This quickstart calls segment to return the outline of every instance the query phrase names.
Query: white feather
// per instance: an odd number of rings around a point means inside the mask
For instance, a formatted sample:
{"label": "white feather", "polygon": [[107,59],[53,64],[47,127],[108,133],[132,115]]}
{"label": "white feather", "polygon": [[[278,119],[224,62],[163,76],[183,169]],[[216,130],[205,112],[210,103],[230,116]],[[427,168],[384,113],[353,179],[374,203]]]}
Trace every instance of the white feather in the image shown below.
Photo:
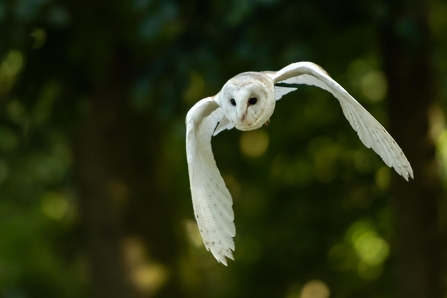
{"label": "white feather", "polygon": [[278,100],[288,93],[296,90],[298,88],[289,87],[275,86],[275,99]]}
{"label": "white feather", "polygon": [[341,86],[335,81],[319,66],[310,62],[297,62],[289,65],[277,72],[273,79],[275,83],[299,84],[314,85],[332,93],[340,102],[343,112],[353,128],[357,131],[359,137],[366,147],[371,148],[380,156],[389,167],[393,167],[407,182],[409,177],[413,178],[413,171],[410,164],[400,148],[395,141],[380,123],[367,111]]}
{"label": "white feather", "polygon": [[[203,99],[194,105],[187,114],[186,121],[186,149],[193,206],[198,226],[205,246],[219,262],[227,265],[227,258],[233,259],[235,229],[232,205],[232,198],[218,169],[212,151],[211,142],[212,136],[217,134],[226,129],[236,128],[243,130],[257,129],[269,120],[273,112],[276,100],[297,88],[293,87],[274,86],[277,83],[314,85],[332,93],[339,101],[344,114],[366,147],[371,148],[382,158],[384,162],[407,180],[414,177],[412,168],[399,146],[378,121],[369,113],[342,87],[336,82],[319,66],[310,62],[300,62],[289,65],[277,72],[249,72],[240,74],[229,80],[216,96]],[[250,102],[253,98],[257,99],[254,103]]]}
{"label": "white feather", "polygon": [[198,102],[188,113],[186,119],[187,134],[186,139],[186,147],[191,190],[194,210],[199,230],[206,248],[210,251],[217,260],[227,266],[226,258],[233,258],[232,251],[235,249],[233,239],[235,235],[234,215],[232,207],[232,198],[216,165],[212,151],[211,144],[211,139],[216,127],[225,117],[222,109],[209,97]]}

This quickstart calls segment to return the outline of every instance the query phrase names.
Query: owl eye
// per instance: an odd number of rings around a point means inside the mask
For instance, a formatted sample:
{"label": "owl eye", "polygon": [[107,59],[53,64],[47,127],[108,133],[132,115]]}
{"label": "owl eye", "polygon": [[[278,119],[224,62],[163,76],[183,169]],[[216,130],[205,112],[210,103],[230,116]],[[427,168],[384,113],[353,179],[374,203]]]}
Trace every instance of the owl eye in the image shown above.
{"label": "owl eye", "polygon": [[251,98],[250,98],[248,102],[249,102],[250,105],[253,105],[257,103],[257,98],[253,98],[255,97]]}
{"label": "owl eye", "polygon": [[234,99],[232,98],[231,97],[230,102],[233,106],[236,106],[236,103]]}

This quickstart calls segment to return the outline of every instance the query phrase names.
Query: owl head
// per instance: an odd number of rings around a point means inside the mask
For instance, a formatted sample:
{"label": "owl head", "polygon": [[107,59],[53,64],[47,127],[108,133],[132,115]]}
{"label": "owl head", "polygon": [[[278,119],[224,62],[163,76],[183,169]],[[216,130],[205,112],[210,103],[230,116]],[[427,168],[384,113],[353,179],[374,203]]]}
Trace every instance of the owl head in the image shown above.
{"label": "owl head", "polygon": [[216,101],[225,112],[226,117],[232,122],[237,129],[244,131],[257,129],[269,120],[275,108],[275,101],[274,84],[271,78],[262,73],[252,72],[247,72],[238,75],[230,79],[223,87],[217,96]]}

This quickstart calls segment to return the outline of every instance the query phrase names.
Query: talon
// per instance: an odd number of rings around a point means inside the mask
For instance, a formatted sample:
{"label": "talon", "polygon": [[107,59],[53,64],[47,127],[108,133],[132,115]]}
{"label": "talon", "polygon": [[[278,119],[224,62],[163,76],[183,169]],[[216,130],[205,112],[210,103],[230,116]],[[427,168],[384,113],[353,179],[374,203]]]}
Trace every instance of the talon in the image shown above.
{"label": "talon", "polygon": [[268,120],[263,124],[266,126],[268,126],[270,122],[270,119]]}

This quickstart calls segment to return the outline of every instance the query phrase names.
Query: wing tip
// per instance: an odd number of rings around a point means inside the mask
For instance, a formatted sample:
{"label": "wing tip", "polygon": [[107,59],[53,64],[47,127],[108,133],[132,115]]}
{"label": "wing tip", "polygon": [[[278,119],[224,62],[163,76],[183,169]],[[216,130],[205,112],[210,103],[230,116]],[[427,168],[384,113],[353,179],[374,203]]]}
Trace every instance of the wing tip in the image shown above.
{"label": "wing tip", "polygon": [[234,261],[234,257],[231,249],[226,249],[224,250],[220,250],[216,252],[211,251],[213,255],[217,261],[218,262],[226,266],[228,266],[227,258],[228,259],[230,259]]}
{"label": "wing tip", "polygon": [[412,169],[410,165],[408,163],[408,166],[405,166],[397,168],[398,167],[394,166],[393,167],[399,175],[403,177],[408,183],[410,179],[414,179],[414,174]]}
{"label": "wing tip", "polygon": [[406,177],[407,175],[406,180],[409,181],[409,178],[414,179],[414,175],[412,169],[410,168],[409,172],[408,170]]}

